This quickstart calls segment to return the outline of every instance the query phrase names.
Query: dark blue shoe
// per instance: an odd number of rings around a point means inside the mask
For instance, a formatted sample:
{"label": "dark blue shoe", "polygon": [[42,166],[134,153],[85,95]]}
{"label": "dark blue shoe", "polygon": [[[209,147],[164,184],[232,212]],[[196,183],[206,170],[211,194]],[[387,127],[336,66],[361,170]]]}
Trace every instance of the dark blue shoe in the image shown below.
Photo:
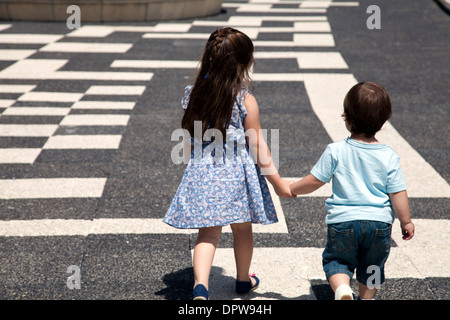
{"label": "dark blue shoe", "polygon": [[197,284],[199,285],[196,285],[193,291],[193,300],[208,300],[209,293],[205,286],[201,284]]}
{"label": "dark blue shoe", "polygon": [[246,294],[251,292],[258,288],[260,281],[258,277],[257,278],[255,274],[252,274],[248,276],[255,279],[255,285],[252,286],[252,282],[250,281],[236,281],[236,292],[239,294]]}

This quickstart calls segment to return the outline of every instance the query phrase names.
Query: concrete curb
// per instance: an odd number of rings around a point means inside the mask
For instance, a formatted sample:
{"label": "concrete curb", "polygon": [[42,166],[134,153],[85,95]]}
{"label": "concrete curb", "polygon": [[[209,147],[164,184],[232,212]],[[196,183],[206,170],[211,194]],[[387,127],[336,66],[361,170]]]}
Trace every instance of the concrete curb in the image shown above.
{"label": "concrete curb", "polygon": [[71,14],[66,12],[69,5],[77,5],[80,9],[81,17],[81,21],[86,22],[135,22],[183,19],[206,16],[216,14],[220,12],[223,0],[3,0],[0,4],[0,20],[52,21],[66,21]]}

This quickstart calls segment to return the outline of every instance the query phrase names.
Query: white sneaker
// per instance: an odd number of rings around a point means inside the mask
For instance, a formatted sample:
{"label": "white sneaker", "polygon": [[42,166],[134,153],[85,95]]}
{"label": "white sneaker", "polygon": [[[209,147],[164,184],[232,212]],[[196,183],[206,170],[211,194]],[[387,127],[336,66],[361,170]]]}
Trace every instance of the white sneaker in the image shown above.
{"label": "white sneaker", "polygon": [[353,292],[349,285],[343,284],[338,287],[335,292],[335,300],[354,300],[353,297]]}

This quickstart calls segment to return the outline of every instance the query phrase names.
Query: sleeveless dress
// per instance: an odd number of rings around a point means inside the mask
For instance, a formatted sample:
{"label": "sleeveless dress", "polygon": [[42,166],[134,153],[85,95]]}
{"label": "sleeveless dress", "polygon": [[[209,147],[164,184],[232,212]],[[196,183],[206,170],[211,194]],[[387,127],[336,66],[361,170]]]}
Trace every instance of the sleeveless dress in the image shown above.
{"label": "sleeveless dress", "polygon": [[[201,147],[197,151],[193,150],[180,184],[163,221],[176,228],[193,229],[216,226],[224,226],[234,223],[242,223],[250,221],[254,223],[269,224],[278,222],[275,210],[267,183],[258,166],[252,159],[245,137],[243,122],[247,114],[244,104],[245,96],[252,93],[243,88],[236,98],[233,108],[231,120],[226,133],[226,140],[218,147],[212,149],[212,144],[204,141],[197,142],[192,137],[190,143]],[[182,106],[185,110],[188,105],[193,86],[187,86],[182,101]]]}

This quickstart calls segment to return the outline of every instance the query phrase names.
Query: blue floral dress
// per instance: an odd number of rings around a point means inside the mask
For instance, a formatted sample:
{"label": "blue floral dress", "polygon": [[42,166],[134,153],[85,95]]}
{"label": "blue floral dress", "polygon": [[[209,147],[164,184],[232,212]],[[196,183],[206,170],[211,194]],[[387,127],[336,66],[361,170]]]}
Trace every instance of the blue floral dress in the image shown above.
{"label": "blue floral dress", "polygon": [[[229,127],[226,136],[227,143],[220,144],[221,150],[211,148],[211,144],[201,142],[200,157],[195,157],[193,150],[180,184],[163,221],[173,227],[180,228],[194,229],[215,226],[224,226],[234,223],[242,223],[250,221],[253,223],[270,224],[278,221],[270,193],[265,179],[262,175],[258,166],[253,160],[249,152],[244,133],[243,122],[247,114],[244,104],[245,97],[250,92],[243,88],[236,98]],[[187,86],[182,101],[182,106],[185,110],[188,105],[193,86]],[[195,143],[193,138],[191,143]],[[225,161],[216,161],[221,159]]]}

